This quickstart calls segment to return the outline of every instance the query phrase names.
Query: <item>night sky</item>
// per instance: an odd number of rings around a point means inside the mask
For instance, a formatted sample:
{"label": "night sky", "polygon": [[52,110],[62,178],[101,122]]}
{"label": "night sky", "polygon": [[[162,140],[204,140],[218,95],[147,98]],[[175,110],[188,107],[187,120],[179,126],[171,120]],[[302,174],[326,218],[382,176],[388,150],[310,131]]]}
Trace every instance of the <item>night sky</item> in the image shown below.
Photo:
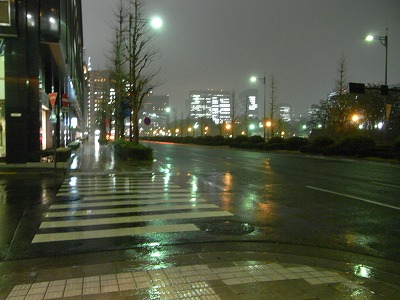
{"label": "night sky", "polygon": [[[258,88],[260,99],[263,99],[263,87],[261,83],[250,83],[249,78],[253,75],[261,76],[265,73],[268,80],[274,74],[276,81],[277,103],[291,103],[297,113],[304,113],[307,107],[324,99],[335,89],[339,62],[343,54],[346,59],[346,76],[349,82],[383,83],[385,66],[385,48],[378,40],[371,43],[364,41],[367,34],[384,36],[386,27],[389,27],[388,68],[388,84],[400,84],[400,0],[146,0],[146,16],[160,15],[163,19],[164,27],[158,32],[154,46],[160,50],[160,59],[155,63],[163,69],[158,79],[163,84],[155,89],[154,94],[169,94],[171,106],[178,109],[179,117],[190,90],[207,89],[234,91],[236,95],[249,88]],[[113,13],[119,1],[111,0],[82,0],[83,10],[84,41],[86,58],[90,56],[93,69],[106,69],[110,64],[105,55],[111,49]],[[269,98],[269,87],[267,83],[267,95]]]}

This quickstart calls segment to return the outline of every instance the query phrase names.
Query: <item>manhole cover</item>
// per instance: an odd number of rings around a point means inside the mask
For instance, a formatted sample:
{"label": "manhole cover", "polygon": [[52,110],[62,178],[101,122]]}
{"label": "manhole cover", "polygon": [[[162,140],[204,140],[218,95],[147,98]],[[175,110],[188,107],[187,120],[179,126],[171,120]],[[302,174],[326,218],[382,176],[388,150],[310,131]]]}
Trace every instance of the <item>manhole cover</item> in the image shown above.
{"label": "manhole cover", "polygon": [[223,222],[209,223],[198,225],[199,228],[204,231],[211,234],[215,234],[236,235],[243,235],[251,233],[255,230],[253,226],[248,223],[236,222],[227,221]]}

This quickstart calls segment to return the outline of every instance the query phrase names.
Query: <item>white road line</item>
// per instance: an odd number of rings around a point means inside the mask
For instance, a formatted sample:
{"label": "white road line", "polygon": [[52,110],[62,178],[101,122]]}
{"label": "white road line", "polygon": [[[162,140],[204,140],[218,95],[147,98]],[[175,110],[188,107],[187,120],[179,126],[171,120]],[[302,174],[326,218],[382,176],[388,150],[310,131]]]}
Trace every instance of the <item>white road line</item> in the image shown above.
{"label": "white road line", "polygon": [[98,209],[72,210],[61,212],[49,212],[44,216],[48,218],[59,217],[83,216],[102,215],[115,214],[126,213],[149,212],[156,212],[169,211],[180,210],[203,209],[218,209],[218,206],[211,204],[185,204],[183,205],[178,205],[156,206],[144,206],[138,207],[120,208]]}
{"label": "white road line", "polygon": [[345,194],[332,191],[315,187],[309,186],[305,186],[308,188],[320,191],[337,195],[341,196],[358,200],[373,204],[381,206],[398,210],[400,210],[400,207],[398,207],[386,204],[379,202],[374,201],[358,197]]}
{"label": "white road line", "polygon": [[66,204],[54,204],[50,206],[50,210],[63,209],[81,209],[97,207],[112,206],[117,206],[140,205],[152,205],[156,204],[175,203],[190,203],[207,202],[203,199],[196,199],[194,200],[185,198],[183,199],[159,199],[153,200],[149,199],[141,200],[132,200],[112,201],[92,202],[86,203],[88,202],[82,202]]}
{"label": "white road line", "polygon": [[102,238],[119,237],[133,235],[138,235],[152,233],[173,233],[178,232],[199,231],[199,228],[192,224],[177,224],[175,225],[160,225],[156,226],[136,227],[125,228],[111,229],[102,230],[80,231],[74,232],[52,233],[36,234],[32,242],[33,243],[53,242],[60,241],[66,241],[87,239]]}
{"label": "white road line", "polygon": [[400,185],[396,185],[388,184],[377,182],[372,182],[373,184],[387,186],[387,187],[400,188]]}
{"label": "white road line", "polygon": [[186,192],[187,194],[187,190],[183,189],[178,189],[160,188],[162,189],[157,189],[137,190],[138,191],[129,190],[123,189],[125,190],[113,189],[94,190],[88,191],[80,191],[78,190],[74,192],[65,192],[57,193],[56,197],[57,196],[64,196],[85,195],[104,195],[105,192],[119,194],[137,194],[158,193],[167,193],[171,190],[175,192],[179,191],[182,192]]}
{"label": "white road line", "polygon": [[173,185],[174,186],[178,186],[171,183],[165,183],[164,181],[154,182],[135,182],[127,181],[129,182],[121,181],[116,181],[118,182],[112,181],[108,181],[106,182],[78,182],[66,183],[64,182],[61,187],[62,188],[69,188],[73,187],[76,188],[83,187],[102,186],[106,185],[115,186],[126,186],[124,185],[130,186],[134,186],[138,185],[143,186],[152,186],[156,185],[163,186],[169,186]]}
{"label": "white road line", "polygon": [[159,214],[140,216],[113,217],[111,218],[100,218],[81,220],[50,221],[45,221],[40,225],[39,229],[52,228],[72,227],[87,226],[91,226],[113,224],[131,223],[142,222],[165,220],[176,220],[198,218],[221,217],[226,217],[234,215],[226,211],[210,211],[208,212],[193,212],[179,213],[163,214]]}
{"label": "white road line", "polygon": [[152,178],[145,179],[141,179],[123,178],[117,177],[119,178],[103,178],[99,179],[99,178],[88,179],[76,178],[68,179],[64,180],[63,184],[80,184],[101,183],[116,183],[116,182],[120,183],[124,182],[135,183],[173,183],[168,181],[167,182],[163,179],[150,179]]}
{"label": "white road line", "polygon": [[102,190],[106,191],[113,190],[125,190],[130,189],[134,191],[140,189],[155,189],[153,188],[162,189],[173,189],[171,190],[180,189],[182,188],[180,186],[168,185],[121,185],[95,186],[91,185],[91,186],[80,187],[76,187],[60,188],[58,192],[67,192],[86,191],[95,190],[97,191]]}
{"label": "white road line", "polygon": [[148,199],[155,198],[160,199],[171,200],[177,198],[183,198],[192,200],[193,199],[201,199],[196,195],[192,195],[191,193],[185,192],[187,193],[169,193],[147,194],[128,194],[118,195],[112,194],[104,195],[104,193],[99,195],[93,196],[85,196],[81,198],[85,201],[98,201],[108,200],[139,199]]}

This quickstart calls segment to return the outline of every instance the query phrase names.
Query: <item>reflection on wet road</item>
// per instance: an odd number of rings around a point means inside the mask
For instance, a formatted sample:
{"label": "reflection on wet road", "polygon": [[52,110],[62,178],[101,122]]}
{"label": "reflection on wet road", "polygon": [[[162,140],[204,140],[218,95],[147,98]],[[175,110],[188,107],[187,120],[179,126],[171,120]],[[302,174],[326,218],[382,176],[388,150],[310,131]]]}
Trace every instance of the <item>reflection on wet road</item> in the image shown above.
{"label": "reflection on wet road", "polygon": [[399,166],[346,160],[324,159],[299,155],[271,152],[243,151],[226,148],[151,143],[158,161],[162,165],[168,164],[175,183],[182,186],[195,187],[198,192],[207,196],[211,202],[234,214],[235,222],[252,225],[256,230],[242,239],[249,240],[257,239],[267,241],[344,250],[398,260],[400,256],[399,248],[400,238],[398,231],[400,225],[398,195],[400,172]]}

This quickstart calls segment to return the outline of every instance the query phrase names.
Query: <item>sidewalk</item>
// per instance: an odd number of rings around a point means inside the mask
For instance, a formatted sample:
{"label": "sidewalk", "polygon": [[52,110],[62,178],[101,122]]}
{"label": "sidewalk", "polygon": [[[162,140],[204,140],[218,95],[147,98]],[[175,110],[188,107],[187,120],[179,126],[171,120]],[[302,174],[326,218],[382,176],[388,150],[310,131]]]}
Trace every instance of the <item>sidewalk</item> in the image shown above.
{"label": "sidewalk", "polygon": [[[0,262],[0,299],[200,299],[400,299],[400,263],[345,252],[313,247],[257,242],[216,242],[214,243],[173,246],[154,245],[153,249],[136,249],[119,250],[61,257],[53,257],[14,261]],[[147,166],[116,166],[110,156],[112,152],[104,146],[100,151],[102,156],[94,156],[92,145],[84,145],[76,154],[71,164],[70,174],[90,174],[137,171],[153,171]]]}

